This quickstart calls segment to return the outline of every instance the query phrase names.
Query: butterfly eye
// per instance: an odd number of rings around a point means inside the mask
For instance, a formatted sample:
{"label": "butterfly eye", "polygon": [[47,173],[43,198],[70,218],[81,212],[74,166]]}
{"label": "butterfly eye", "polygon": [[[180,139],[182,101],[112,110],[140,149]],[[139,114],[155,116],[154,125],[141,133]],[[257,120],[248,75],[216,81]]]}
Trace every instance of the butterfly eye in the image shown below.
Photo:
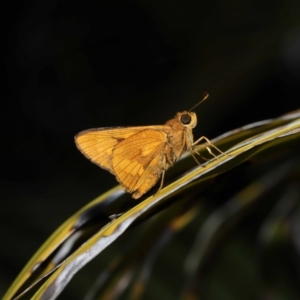
{"label": "butterfly eye", "polygon": [[191,118],[189,114],[183,114],[180,119],[180,121],[184,124],[189,124],[191,122]]}

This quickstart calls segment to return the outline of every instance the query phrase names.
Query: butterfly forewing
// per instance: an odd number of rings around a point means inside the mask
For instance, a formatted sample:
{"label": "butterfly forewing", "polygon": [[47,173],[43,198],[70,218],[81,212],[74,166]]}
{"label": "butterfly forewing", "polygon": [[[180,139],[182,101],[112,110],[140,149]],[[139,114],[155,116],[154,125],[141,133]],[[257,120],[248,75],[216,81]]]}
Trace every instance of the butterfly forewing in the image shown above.
{"label": "butterfly forewing", "polygon": [[89,159],[94,163],[103,168],[108,170],[113,173],[111,162],[111,156],[113,148],[120,142],[127,138],[146,128],[144,127],[135,127],[125,128],[120,127],[116,128],[97,128],[83,131],[76,135],[75,139],[78,149]]}

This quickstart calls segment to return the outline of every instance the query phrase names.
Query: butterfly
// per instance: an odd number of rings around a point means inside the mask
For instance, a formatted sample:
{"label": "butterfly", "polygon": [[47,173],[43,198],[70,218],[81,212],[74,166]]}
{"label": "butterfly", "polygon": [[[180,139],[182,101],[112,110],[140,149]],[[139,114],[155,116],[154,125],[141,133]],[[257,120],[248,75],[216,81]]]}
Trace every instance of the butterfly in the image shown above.
{"label": "butterfly", "polygon": [[[197,125],[197,118],[196,113],[189,111],[183,111],[176,114],[174,118],[168,121],[163,125],[128,127],[98,128],[86,130],[79,133],[75,136],[75,142],[79,150],[89,159],[97,165],[113,174],[124,189],[135,199],[139,198],[152,188],[162,176],[161,182],[158,192],[162,187],[166,170],[176,162],[184,152],[189,151],[199,165],[199,163],[193,154],[195,145],[204,140],[209,146],[206,147],[210,154],[216,157],[209,148],[210,145],[221,153],[224,153],[215,146],[204,136],[194,142],[192,129]],[[201,101],[196,105],[192,109],[209,97],[207,92]]]}

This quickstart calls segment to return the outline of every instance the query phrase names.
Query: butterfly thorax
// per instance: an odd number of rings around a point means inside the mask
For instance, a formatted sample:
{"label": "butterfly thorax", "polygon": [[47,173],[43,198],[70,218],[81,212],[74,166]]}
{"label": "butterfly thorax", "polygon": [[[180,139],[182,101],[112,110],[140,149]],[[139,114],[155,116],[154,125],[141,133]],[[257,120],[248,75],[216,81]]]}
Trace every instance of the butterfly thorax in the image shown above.
{"label": "butterfly thorax", "polygon": [[191,112],[183,111],[185,112],[177,113],[173,119],[169,120],[165,125],[169,126],[168,136],[168,140],[166,144],[166,160],[168,164],[168,167],[174,164],[180,157],[184,152],[189,150],[192,146],[193,142],[193,137],[192,128],[196,127],[197,119],[195,113]]}

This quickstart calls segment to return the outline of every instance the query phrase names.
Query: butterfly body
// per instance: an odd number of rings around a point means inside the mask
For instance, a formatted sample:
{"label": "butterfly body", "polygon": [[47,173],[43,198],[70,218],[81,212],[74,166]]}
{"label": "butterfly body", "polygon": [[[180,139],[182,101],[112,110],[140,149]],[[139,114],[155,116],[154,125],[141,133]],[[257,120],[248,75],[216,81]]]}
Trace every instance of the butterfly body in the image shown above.
{"label": "butterfly body", "polygon": [[92,129],[81,132],[75,136],[75,141],[78,148],[84,155],[94,163],[113,174],[126,191],[132,194],[133,198],[138,199],[150,189],[154,186],[164,172],[178,160],[184,151],[191,151],[194,142],[192,130],[197,125],[197,118],[194,112],[185,111],[176,114],[174,118],[165,123],[165,125],[134,127],[100,128]]}

